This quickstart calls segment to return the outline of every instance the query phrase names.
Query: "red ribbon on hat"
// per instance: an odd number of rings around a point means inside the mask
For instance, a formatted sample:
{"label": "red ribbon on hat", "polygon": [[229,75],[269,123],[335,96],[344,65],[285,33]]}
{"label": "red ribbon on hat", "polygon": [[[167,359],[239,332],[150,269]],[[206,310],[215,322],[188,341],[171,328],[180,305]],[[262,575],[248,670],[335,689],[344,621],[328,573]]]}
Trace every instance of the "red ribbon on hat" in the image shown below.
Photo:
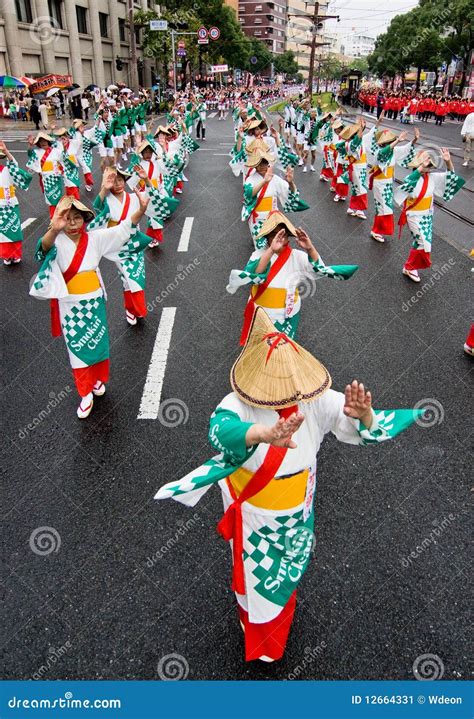
{"label": "red ribbon on hat", "polygon": [[265,364],[267,364],[273,351],[278,345],[281,340],[289,344],[298,352],[299,352],[298,348],[292,340],[285,333],[281,332],[276,332],[272,333],[269,333],[264,336],[262,341],[266,339],[274,339],[271,343],[266,357]]}

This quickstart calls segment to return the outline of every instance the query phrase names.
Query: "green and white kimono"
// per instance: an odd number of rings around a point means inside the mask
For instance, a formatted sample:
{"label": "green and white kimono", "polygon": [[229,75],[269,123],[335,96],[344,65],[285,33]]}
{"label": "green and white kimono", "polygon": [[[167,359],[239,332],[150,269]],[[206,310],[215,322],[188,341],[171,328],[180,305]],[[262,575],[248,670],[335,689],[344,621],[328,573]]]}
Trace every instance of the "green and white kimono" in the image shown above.
{"label": "green and white kimono", "polygon": [[[293,598],[308,564],[314,540],[314,500],[316,488],[316,457],[325,435],[332,432],[340,442],[363,446],[377,444],[394,437],[411,425],[422,414],[422,410],[374,410],[372,425],[368,428],[344,414],[344,394],[329,389],[316,400],[297,406],[306,419],[293,436],[297,449],[287,451],[274,479],[259,493],[241,503],[243,546],[243,565],[245,593],[236,593],[237,602],[247,619],[245,635],[247,661],[266,653],[261,644],[252,647],[252,625],[256,625],[264,642],[266,624],[284,616],[285,608]],[[219,454],[181,479],[164,485],[154,497],[158,500],[170,498],[193,507],[213,484],[219,484],[222,493],[224,509],[228,508],[264,462],[270,446],[262,443],[248,448],[245,443],[246,433],[253,424],[274,425],[280,417],[276,411],[256,408],[246,404],[234,393],[229,393],[218,406],[210,420],[209,440]],[[284,645],[277,655],[270,658],[280,658],[284,650]],[[275,624],[269,625],[268,632],[274,631]]]}
{"label": "green and white kimono", "polygon": [[116,227],[90,230],[85,232],[77,245],[63,232],[59,233],[53,246],[46,254],[39,239],[35,258],[42,264],[31,286],[30,295],[39,299],[48,299],[52,301],[52,309],[57,308],[59,313],[57,319],[60,325],[57,332],[53,323],[53,334],[63,333],[78,392],[82,398],[87,395],[97,381],[107,382],[108,378],[109,362],[109,340],[105,306],[105,297],[98,264],[104,258],[117,262],[124,253],[130,257],[138,251],[135,239],[136,229],[128,219]]}
{"label": "green and white kimono", "polygon": [[305,210],[309,208],[308,204],[301,199],[298,190],[292,191],[288,182],[277,175],[273,175],[269,183],[265,183],[257,193],[253,195],[254,187],[262,182],[262,176],[255,171],[246,178],[244,186],[244,202],[242,210],[242,221],[248,221],[249,228],[256,247],[258,247],[256,237],[260,230],[263,223],[271,211],[278,210],[285,212],[296,212]]}
{"label": "green and white kimono", "polygon": [[16,188],[27,190],[32,179],[32,175],[19,167],[16,160],[8,160],[6,165],[0,164],[0,259],[9,260],[22,260],[22,248],[23,234],[20,215],[19,203],[16,193]]}
{"label": "green and white kimono", "polygon": [[431,252],[433,233],[434,196],[438,196],[446,202],[450,201],[466,182],[453,171],[420,173],[417,169],[407,175],[394,194],[396,203],[403,207],[399,222],[401,229],[407,221],[412,238],[412,247],[405,266],[407,270],[425,269],[431,265]]}
{"label": "green and white kimono", "polygon": [[313,261],[306,252],[298,249],[291,249],[288,258],[278,272],[268,283],[259,297],[252,300],[259,285],[267,282],[267,278],[272,267],[279,255],[273,255],[265,271],[261,273],[256,272],[257,266],[267,246],[266,239],[263,247],[253,252],[247,264],[243,270],[231,270],[227,290],[230,294],[234,294],[240,286],[249,286],[251,290],[249,301],[263,307],[278,331],[283,332],[293,339],[296,335],[300,316],[301,298],[314,295],[316,280],[322,277],[327,277],[339,280],[349,279],[358,269],[358,265],[340,265],[326,266],[322,260]]}
{"label": "green and white kimono", "polygon": [[64,193],[64,154],[63,147],[55,144],[45,149],[41,149],[36,146],[28,151],[28,160],[26,164],[27,169],[37,173],[40,178],[40,183],[47,206],[55,207],[58,203]]}

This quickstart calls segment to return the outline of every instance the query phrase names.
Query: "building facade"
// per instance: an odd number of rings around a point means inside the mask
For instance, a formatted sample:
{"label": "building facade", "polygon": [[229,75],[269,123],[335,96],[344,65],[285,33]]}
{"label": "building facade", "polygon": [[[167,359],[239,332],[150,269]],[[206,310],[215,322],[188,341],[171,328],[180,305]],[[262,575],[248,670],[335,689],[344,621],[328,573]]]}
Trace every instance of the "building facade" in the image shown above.
{"label": "building facade", "polygon": [[346,36],[341,40],[341,54],[353,58],[357,58],[366,57],[374,51],[375,45],[375,40],[373,37],[363,34],[358,34],[354,33]]}
{"label": "building facade", "polygon": [[[93,83],[103,88],[112,83],[123,82],[128,84],[130,55],[129,32],[127,21],[127,4],[125,0],[0,0],[0,74],[36,77],[49,74],[71,75],[74,82],[83,88]],[[139,72],[141,85],[150,86],[153,60],[141,57]],[[148,0],[134,0],[134,11],[156,9],[155,3]],[[116,58],[122,59],[122,69],[118,70],[116,66]],[[139,58],[142,54],[138,43],[137,52]],[[138,42],[140,30],[136,29]]]}
{"label": "building facade", "polygon": [[246,35],[264,42],[272,53],[279,54],[285,53],[286,45],[287,5],[286,0],[274,0],[270,2],[255,2],[255,0],[239,0],[238,5],[238,16],[241,27]]}
{"label": "building facade", "polygon": [[[288,21],[286,33],[286,44],[285,49],[293,51],[301,73],[306,80],[308,78],[309,70],[313,25],[312,18],[314,10],[314,5],[302,0],[288,0],[288,10],[287,8]],[[324,23],[319,21],[316,31],[316,42],[320,43],[325,41],[324,35]],[[327,9],[328,2],[319,2],[318,16],[325,16]],[[315,66],[317,67],[318,58],[322,56],[323,47],[317,47],[315,55]]]}

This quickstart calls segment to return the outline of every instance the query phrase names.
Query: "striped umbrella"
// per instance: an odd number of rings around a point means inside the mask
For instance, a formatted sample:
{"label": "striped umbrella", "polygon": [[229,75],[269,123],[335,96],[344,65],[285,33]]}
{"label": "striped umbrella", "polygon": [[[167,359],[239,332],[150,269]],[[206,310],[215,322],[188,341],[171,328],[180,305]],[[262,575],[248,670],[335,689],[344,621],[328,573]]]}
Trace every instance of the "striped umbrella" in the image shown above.
{"label": "striped umbrella", "polygon": [[38,81],[34,79],[26,76],[20,76],[18,79],[26,86],[28,87]]}
{"label": "striped umbrella", "polygon": [[14,77],[6,75],[0,75],[0,87],[11,88],[20,87],[24,87],[25,83],[18,79]]}

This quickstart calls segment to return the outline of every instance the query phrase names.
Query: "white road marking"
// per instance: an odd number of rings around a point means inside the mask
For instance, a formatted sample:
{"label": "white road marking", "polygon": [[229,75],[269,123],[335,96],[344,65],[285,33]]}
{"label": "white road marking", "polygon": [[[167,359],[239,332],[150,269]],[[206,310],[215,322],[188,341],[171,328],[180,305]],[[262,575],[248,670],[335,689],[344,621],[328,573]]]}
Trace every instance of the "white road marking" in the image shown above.
{"label": "white road marking", "polygon": [[188,251],[189,243],[192,227],[194,221],[194,217],[186,217],[182,231],[177,250],[179,252],[184,252]]}
{"label": "white road marking", "polygon": [[213,112],[209,114],[208,116],[209,118],[213,118],[218,114],[217,112]]}
{"label": "white road marking", "polygon": [[157,419],[159,411],[161,396],[172,332],[175,319],[176,307],[165,307],[163,309],[155,341],[144,387],[139,412],[136,419]]}
{"label": "white road marking", "polygon": [[32,217],[25,220],[25,221],[21,223],[21,228],[24,229],[34,222],[35,222],[37,218]]}
{"label": "white road marking", "polygon": [[229,153],[213,153],[213,156],[224,156],[229,157]]}

